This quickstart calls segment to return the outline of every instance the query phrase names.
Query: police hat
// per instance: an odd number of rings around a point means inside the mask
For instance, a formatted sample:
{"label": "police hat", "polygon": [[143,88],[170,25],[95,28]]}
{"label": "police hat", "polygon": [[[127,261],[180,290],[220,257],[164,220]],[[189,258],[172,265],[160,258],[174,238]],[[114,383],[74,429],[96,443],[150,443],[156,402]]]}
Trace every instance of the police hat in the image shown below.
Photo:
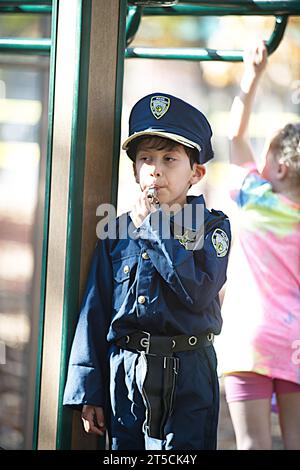
{"label": "police hat", "polygon": [[174,96],[163,93],[154,93],[144,97],[137,102],[132,109],[129,120],[129,136],[125,141],[122,146],[124,150],[128,151],[131,142],[135,139],[142,136],[157,136],[167,138],[175,141],[185,146],[198,149],[198,162],[202,164],[213,158],[213,152],[211,144],[212,131],[209,123],[206,118],[200,111],[184,101]]}

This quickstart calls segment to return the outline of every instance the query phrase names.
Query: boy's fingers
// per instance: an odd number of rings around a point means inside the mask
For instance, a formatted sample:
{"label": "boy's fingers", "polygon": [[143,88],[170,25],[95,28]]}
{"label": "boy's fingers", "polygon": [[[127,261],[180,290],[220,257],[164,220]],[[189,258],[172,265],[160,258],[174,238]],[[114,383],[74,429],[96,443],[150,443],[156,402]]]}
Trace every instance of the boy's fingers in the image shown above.
{"label": "boy's fingers", "polygon": [[97,426],[93,425],[92,425],[89,432],[90,433],[96,434],[100,436],[104,436],[104,434],[105,430],[103,429],[99,429]]}
{"label": "boy's fingers", "polygon": [[150,200],[147,195],[148,191],[148,188],[146,188],[142,193],[141,198],[142,196],[142,200],[146,207],[149,212],[150,212],[152,207],[151,208],[151,204]]}
{"label": "boy's fingers", "polygon": [[104,429],[105,431],[105,422],[103,410],[102,408],[97,408],[99,407],[95,408],[97,423],[100,429],[101,427],[103,431]]}
{"label": "boy's fingers", "polygon": [[93,425],[92,417],[91,417],[87,415],[82,415],[81,417],[82,419],[84,428],[87,433],[90,433]]}
{"label": "boy's fingers", "polygon": [[82,420],[85,431],[90,434],[93,433],[103,436],[104,434],[104,429],[99,429],[95,424],[95,411],[97,411],[93,408],[89,409],[83,411],[81,415]]}
{"label": "boy's fingers", "polygon": [[89,434],[96,434],[100,436],[102,436],[104,435],[104,431],[101,430],[93,424],[86,420],[82,420],[84,421],[84,427],[85,431]]}

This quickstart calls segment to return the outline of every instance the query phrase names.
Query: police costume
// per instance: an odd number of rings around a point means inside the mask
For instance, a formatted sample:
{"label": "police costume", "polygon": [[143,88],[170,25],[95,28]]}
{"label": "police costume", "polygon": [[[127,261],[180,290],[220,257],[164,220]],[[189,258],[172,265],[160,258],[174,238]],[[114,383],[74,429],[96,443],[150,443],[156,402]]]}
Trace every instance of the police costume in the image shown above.
{"label": "police costume", "polygon": [[[160,208],[146,217],[140,227],[133,230],[130,237],[123,234],[124,226],[130,232],[131,219],[129,212],[116,219],[116,237],[99,240],[93,258],[71,353],[63,404],[75,407],[86,404],[110,408],[111,420],[106,416],[110,434],[112,449],[216,449],[219,394],[213,336],[220,333],[222,323],[218,293],[225,281],[230,240],[230,226],[226,215],[221,212],[207,209],[203,196],[188,196],[187,201],[192,210],[192,217],[180,232],[174,216],[166,220],[167,216]],[[170,95],[156,93],[143,98],[133,107],[130,118],[129,137],[122,146],[127,150],[135,138],[150,135],[164,136],[198,150],[198,161],[203,164],[214,156],[210,142],[211,130],[208,122],[200,111],[181,100]],[[196,216],[199,205],[204,208],[204,223],[199,224]],[[171,236],[166,238],[163,231],[164,223],[169,224]]]}

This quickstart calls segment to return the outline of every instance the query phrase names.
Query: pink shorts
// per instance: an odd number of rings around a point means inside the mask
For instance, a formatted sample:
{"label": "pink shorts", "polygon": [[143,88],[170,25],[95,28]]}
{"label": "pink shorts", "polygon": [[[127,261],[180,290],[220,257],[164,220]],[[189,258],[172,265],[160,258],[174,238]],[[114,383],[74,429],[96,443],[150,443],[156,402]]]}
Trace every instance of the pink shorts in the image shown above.
{"label": "pink shorts", "polygon": [[281,394],[296,393],[296,392],[300,393],[300,385],[292,382],[280,379],[276,379],[252,372],[239,372],[225,375],[224,382],[226,398],[227,402],[241,401],[261,399],[271,399],[274,392],[277,395]]}

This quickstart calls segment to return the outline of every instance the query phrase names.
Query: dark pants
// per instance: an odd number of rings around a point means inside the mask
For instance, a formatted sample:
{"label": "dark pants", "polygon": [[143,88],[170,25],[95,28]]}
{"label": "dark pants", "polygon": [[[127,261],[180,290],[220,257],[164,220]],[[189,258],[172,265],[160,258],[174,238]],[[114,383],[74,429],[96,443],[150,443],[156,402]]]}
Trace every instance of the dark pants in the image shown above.
{"label": "dark pants", "polygon": [[145,419],[145,407],[141,392],[141,362],[139,354],[114,347],[111,356],[111,374],[110,389],[112,413],[111,432],[112,450],[137,450],[141,449],[152,450],[211,450],[216,449],[219,405],[219,388],[216,370],[217,362],[213,345],[196,350],[181,352],[175,355],[179,358],[180,364],[175,395],[174,408],[165,427],[166,435],[164,440],[151,438],[143,432],[143,426]]}

